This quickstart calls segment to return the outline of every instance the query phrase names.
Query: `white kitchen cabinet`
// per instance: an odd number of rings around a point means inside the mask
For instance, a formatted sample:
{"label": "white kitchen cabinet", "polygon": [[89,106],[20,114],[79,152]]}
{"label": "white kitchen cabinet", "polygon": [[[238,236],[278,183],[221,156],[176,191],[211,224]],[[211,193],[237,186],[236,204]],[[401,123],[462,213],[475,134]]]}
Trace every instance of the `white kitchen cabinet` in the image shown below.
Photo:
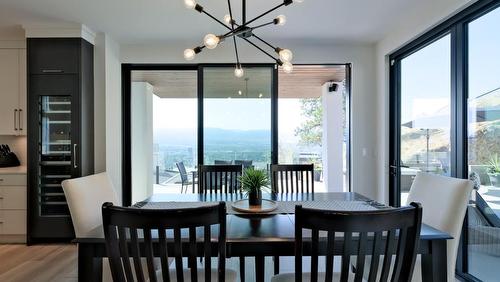
{"label": "white kitchen cabinet", "polygon": [[26,135],[26,101],[27,97],[26,86],[26,49],[0,49],[0,97],[1,101],[0,106],[0,135]]}
{"label": "white kitchen cabinet", "polygon": [[7,169],[0,169],[0,243],[22,243],[26,242],[27,212],[27,176],[25,171],[14,173],[10,172],[4,173]]}

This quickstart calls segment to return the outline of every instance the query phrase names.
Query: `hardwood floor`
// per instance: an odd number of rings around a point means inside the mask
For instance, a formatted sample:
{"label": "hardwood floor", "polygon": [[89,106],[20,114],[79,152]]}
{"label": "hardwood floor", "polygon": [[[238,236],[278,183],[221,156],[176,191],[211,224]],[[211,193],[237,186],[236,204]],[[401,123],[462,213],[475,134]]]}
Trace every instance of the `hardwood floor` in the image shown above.
{"label": "hardwood floor", "polygon": [[70,282],[77,281],[77,250],[76,245],[43,245],[29,246],[13,244],[7,245],[0,245],[0,281],[9,282],[33,281],[42,282],[48,281],[53,282]]}
{"label": "hardwood floor", "polygon": [[[0,244],[0,281],[6,282],[75,282],[78,280],[77,275],[77,246],[72,244],[58,245],[57,244],[28,246],[19,244]],[[247,257],[246,264],[247,270],[246,277],[246,281],[255,281],[253,270],[254,266],[253,259]],[[237,271],[239,268],[239,262],[238,258],[232,258],[227,260],[227,267]],[[271,258],[266,258],[266,281],[269,281],[272,274],[272,262]],[[109,278],[104,280],[110,281]]]}

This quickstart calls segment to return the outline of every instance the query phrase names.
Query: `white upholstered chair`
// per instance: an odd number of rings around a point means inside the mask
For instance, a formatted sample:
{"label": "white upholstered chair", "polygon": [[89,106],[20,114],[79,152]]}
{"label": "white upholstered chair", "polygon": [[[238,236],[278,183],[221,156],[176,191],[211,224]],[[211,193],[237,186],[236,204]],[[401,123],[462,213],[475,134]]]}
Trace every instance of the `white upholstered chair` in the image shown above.
{"label": "white upholstered chair", "polygon": [[[448,281],[455,281],[455,269],[457,252],[464,218],[471,192],[473,188],[473,183],[469,180],[453,178],[426,173],[418,173],[413,182],[407,200],[407,204],[411,202],[420,202],[423,208],[423,213],[422,222],[435,228],[450,234],[453,238],[447,242],[447,269],[448,277]],[[412,281],[422,281],[421,276],[421,264],[416,264]]]}
{"label": "white upholstered chair", "polygon": [[[103,172],[98,174],[63,181],[62,186],[66,197],[72,220],[76,237],[82,238],[85,237],[104,237],[102,225],[102,204],[105,202],[111,202],[118,205],[120,202],[107,173]],[[103,263],[103,281],[112,281],[108,260],[104,258]]]}

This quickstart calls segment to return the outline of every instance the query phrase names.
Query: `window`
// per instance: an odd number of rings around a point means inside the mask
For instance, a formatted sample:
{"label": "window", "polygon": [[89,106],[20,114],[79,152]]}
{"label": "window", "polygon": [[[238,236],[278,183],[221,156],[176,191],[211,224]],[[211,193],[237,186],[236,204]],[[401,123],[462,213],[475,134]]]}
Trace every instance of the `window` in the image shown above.
{"label": "window", "polygon": [[500,26],[500,8],[497,9],[475,20],[468,24],[468,98],[467,102],[468,110],[468,168],[469,178],[475,181],[476,186],[472,198],[474,203],[469,207],[468,234],[468,257],[469,273],[484,281],[493,281],[498,279],[498,265],[500,265],[500,78],[499,74],[500,62],[500,35],[498,31]]}
{"label": "window", "polygon": [[240,78],[234,76],[234,67],[205,67],[203,71],[204,87],[203,91],[204,101],[204,164],[236,164],[241,163],[244,167],[252,166],[259,169],[266,169],[271,162],[271,103],[272,77],[273,67],[261,67],[245,68],[245,75]]}
{"label": "window", "polygon": [[401,99],[400,156],[401,172],[400,179],[401,203],[405,205],[407,196],[415,175],[420,171],[450,176],[450,163],[451,143],[450,139],[451,115],[450,111],[451,101],[451,50],[450,35],[448,34],[443,37],[401,60]]}
{"label": "window", "polygon": [[499,72],[500,60],[500,1],[485,0],[476,2],[466,9],[390,55],[391,106],[390,119],[390,186],[391,204],[396,205],[402,203],[416,171],[425,171],[454,177],[471,179],[475,185],[467,210],[467,218],[457,262],[457,273],[466,280],[498,281],[498,266],[500,262],[500,80]]}
{"label": "window", "polygon": [[294,73],[288,74],[280,71],[278,75],[279,79],[278,104],[278,163],[285,164],[298,164],[313,163],[315,167],[315,191],[321,192],[332,191],[348,191],[348,164],[347,155],[349,134],[348,125],[348,102],[346,72],[348,67],[344,65],[319,66],[309,65],[299,65],[294,67]]}

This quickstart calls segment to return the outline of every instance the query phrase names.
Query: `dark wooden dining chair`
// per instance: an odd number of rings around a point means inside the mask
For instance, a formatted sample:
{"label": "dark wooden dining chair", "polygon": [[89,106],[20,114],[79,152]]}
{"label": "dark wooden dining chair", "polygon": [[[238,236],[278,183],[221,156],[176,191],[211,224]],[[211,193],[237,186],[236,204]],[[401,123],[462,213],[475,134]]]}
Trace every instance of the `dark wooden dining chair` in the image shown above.
{"label": "dark wooden dining chair", "polygon": [[[273,277],[272,282],[293,281],[300,282],[304,280],[315,282],[320,281],[333,281],[333,277],[341,281],[363,281],[365,269],[369,272],[367,282],[378,281],[411,281],[415,262],[420,233],[422,217],[422,206],[418,203],[411,203],[409,207],[371,211],[339,211],[310,209],[296,206],[295,213],[295,273],[280,274]],[[341,261],[341,273],[333,273],[334,258],[333,253],[334,248],[342,250]],[[311,253],[311,265],[309,273],[303,273],[302,266],[304,249]],[[326,272],[322,273],[318,272],[318,259],[319,255],[326,256]],[[351,273],[351,256],[355,256],[354,268],[356,273]],[[311,235],[309,240],[303,238],[304,230]],[[390,266],[394,260],[394,267]],[[320,237],[320,232],[325,235]],[[383,267],[378,267],[381,262]]]}
{"label": "dark wooden dining chair", "polygon": [[251,160],[234,160],[234,164],[238,165],[242,165],[243,167],[243,169],[251,168],[255,167],[253,165],[253,161]]}
{"label": "dark wooden dining chair", "polygon": [[242,175],[242,165],[200,165],[198,173],[198,192],[205,194],[224,194],[239,193],[241,190],[241,186],[237,178]]}
{"label": "dark wooden dining chair", "polygon": [[[130,208],[114,206],[109,202],[102,205],[103,224],[107,251],[110,262],[110,266],[114,282],[152,281],[214,281],[236,281],[236,272],[225,269],[226,249],[226,207],[224,202],[212,206],[171,210]],[[217,240],[217,249],[218,265],[216,271],[211,267],[213,247],[211,243],[215,236]],[[203,255],[205,259],[204,268],[198,271],[196,260],[198,255]],[[161,271],[155,271],[154,262],[155,257],[160,257]],[[190,269],[183,268],[183,257],[187,257]],[[141,262],[141,256],[146,257],[147,269],[143,269]],[[175,269],[169,269],[169,259],[175,259]],[[203,238],[197,238],[197,228],[203,229]],[[183,230],[188,238],[181,238]],[[153,234],[157,234],[157,238],[153,238]],[[215,228],[216,224],[220,228]]]}
{"label": "dark wooden dining chair", "polygon": [[314,164],[275,164],[271,166],[271,184],[273,193],[314,193]]}

